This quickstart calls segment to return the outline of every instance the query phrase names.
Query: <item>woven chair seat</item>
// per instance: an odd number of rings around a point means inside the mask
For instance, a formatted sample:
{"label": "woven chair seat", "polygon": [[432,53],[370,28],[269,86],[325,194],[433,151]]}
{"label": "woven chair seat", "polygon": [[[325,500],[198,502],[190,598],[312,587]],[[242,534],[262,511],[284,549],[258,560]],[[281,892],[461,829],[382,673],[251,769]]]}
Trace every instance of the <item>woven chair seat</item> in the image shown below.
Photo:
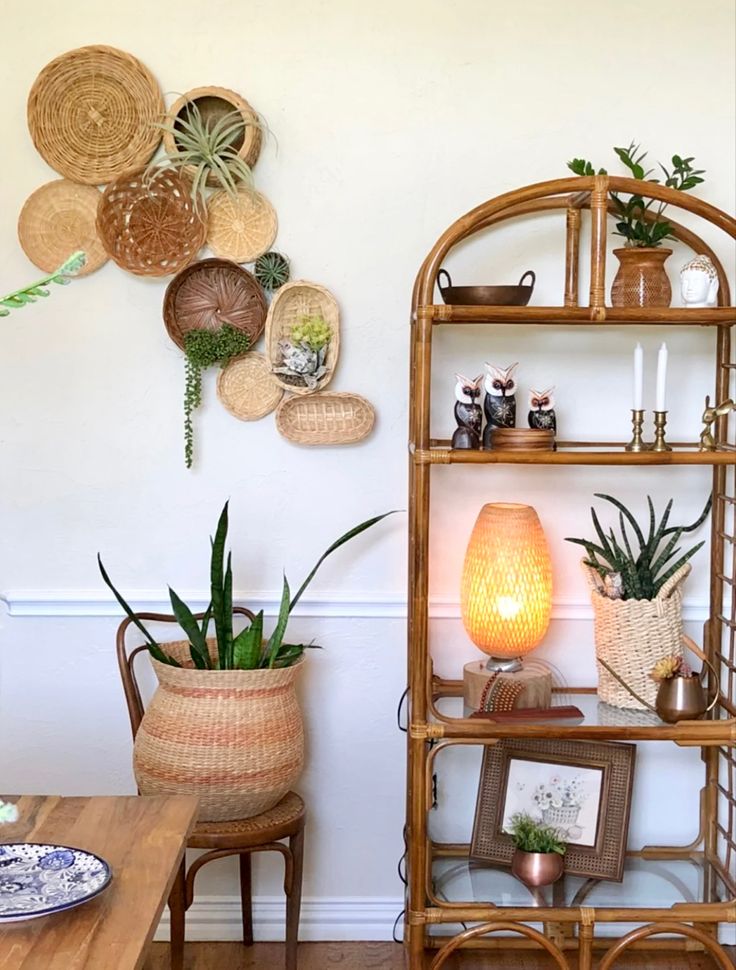
{"label": "woven chair seat", "polygon": [[244,844],[278,840],[292,833],[303,819],[305,806],[301,797],[294,792],[289,792],[275,807],[254,817],[238,820],[213,822],[213,821],[198,822],[188,841],[189,846],[195,848],[206,848],[233,842]]}

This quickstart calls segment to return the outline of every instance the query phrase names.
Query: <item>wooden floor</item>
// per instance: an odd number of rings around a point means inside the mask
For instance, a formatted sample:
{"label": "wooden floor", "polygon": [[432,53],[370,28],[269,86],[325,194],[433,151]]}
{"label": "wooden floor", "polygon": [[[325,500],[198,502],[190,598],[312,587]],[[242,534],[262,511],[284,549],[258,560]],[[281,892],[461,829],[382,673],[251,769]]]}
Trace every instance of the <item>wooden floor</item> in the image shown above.
{"label": "wooden floor", "polygon": [[[299,946],[299,970],[404,970],[403,949],[395,943],[304,943]],[[251,948],[245,948],[239,943],[190,943],[185,947],[185,970],[283,970],[284,964],[283,946],[279,944],[257,944]],[[516,952],[509,954],[482,955],[466,953],[458,960],[445,964],[446,970],[550,970],[552,963],[548,957]],[[711,959],[701,954],[651,953],[640,951],[616,963],[616,970],[711,970],[715,965]],[[145,970],[169,970],[168,944],[153,944],[152,954],[145,966]],[[571,966],[574,970],[577,962],[571,957]]]}

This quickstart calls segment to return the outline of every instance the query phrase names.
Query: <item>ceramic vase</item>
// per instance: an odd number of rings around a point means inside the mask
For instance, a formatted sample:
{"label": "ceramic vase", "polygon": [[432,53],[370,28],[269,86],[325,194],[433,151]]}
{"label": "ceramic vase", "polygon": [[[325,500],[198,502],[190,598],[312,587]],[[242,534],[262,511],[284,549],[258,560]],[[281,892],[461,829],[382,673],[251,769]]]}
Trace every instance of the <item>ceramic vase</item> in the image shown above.
{"label": "ceramic vase", "polygon": [[665,261],[673,251],[662,247],[632,247],[613,250],[620,264],[612,285],[611,298],[613,307],[669,307],[672,295],[671,285],[664,266]]}

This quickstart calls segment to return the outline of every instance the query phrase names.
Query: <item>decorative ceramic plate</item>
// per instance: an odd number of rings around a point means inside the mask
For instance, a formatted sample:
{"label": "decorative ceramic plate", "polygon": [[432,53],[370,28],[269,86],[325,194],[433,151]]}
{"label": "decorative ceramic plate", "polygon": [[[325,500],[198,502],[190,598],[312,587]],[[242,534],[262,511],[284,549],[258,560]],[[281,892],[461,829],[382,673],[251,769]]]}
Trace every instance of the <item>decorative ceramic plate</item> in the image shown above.
{"label": "decorative ceramic plate", "polygon": [[31,919],[73,908],[100,894],[109,884],[112,878],[110,866],[98,856],[82,850],[59,845],[32,843],[0,844],[0,923]]}

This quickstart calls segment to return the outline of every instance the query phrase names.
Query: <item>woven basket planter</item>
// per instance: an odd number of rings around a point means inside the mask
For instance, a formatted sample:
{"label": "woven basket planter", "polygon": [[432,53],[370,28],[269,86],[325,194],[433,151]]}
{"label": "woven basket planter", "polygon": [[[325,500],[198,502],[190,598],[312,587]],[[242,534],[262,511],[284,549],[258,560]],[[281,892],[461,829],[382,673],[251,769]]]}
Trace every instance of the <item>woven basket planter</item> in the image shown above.
{"label": "woven basket planter", "polygon": [[180,349],[184,350],[184,335],[191,329],[219,330],[225,322],[247,333],[253,346],[263,332],[267,309],[266,298],[261,286],[250,273],[231,261],[211,258],[192,263],[177,274],[167,287],[163,307],[164,322],[170,337]]}
{"label": "woven basket planter", "polygon": [[246,187],[240,187],[234,196],[223,190],[216,191],[210,197],[207,204],[209,222],[207,241],[214,254],[241,264],[253,262],[270,249],[276,237],[278,226],[276,213],[268,199],[260,193]]}
{"label": "woven basket planter", "polygon": [[150,71],[132,55],[112,47],[96,45],[76,49],[57,57],[43,68],[33,85],[28,100],[27,115],[30,134],[38,151],[51,167],[72,181],[94,185],[107,183],[129,169],[144,165],[152,156],[161,140],[161,131],[155,126],[164,118],[165,106],[159,86]]}
{"label": "woven basket planter", "polygon": [[[134,772],[141,794],[188,794],[200,798],[199,821],[222,821],[250,818],[274,807],[298,780],[304,766],[304,736],[302,715],[296,697],[295,684],[303,659],[288,668],[253,670],[199,670],[162,664],[151,659],[159,684],[143,718],[134,743]],[[187,641],[164,645],[167,652],[186,664],[188,656]]]}
{"label": "woven basket planter", "polygon": [[194,259],[205,242],[207,226],[204,215],[194,208],[186,181],[171,169],[160,169],[148,177],[143,168],[123,176],[107,186],[98,209],[97,231],[108,254],[121,268],[138,275],[159,277],[176,273]]}
{"label": "woven basket planter", "polygon": [[305,396],[290,397],[281,403],[276,414],[276,425],[280,434],[293,443],[305,445],[344,445],[358,442],[369,435],[374,425],[375,413],[371,403],[358,395],[347,393],[316,392]]}
{"label": "woven basket planter", "polygon": [[80,250],[86,253],[86,263],[79,275],[88,275],[106,262],[108,257],[96,230],[96,220],[101,194],[94,186],[77,184],[65,179],[58,179],[45,184],[33,192],[22,208],[18,223],[18,234],[20,243],[25,253],[36,266],[48,273],[53,272],[73,253]]}
{"label": "woven basket planter", "polygon": [[665,583],[654,600],[614,600],[605,596],[602,590],[602,580],[596,571],[583,563],[583,567],[590,586],[594,617],[595,643],[599,678],[597,695],[604,702],[615,707],[646,710],[634,697],[599,661],[603,660],[618,677],[648,703],[654,706],[658,685],[648,676],[654,666],[663,656],[681,653],[682,632],[682,584],[691,571],[690,563],[685,564]]}
{"label": "woven basket planter", "polygon": [[218,375],[217,388],[218,397],[227,411],[240,420],[247,421],[259,420],[275,410],[285,392],[273,380],[267,359],[262,353],[250,352],[244,356],[234,359],[223,368]]}
{"label": "woven basket planter", "polygon": [[[257,112],[237,93],[225,88],[213,86],[206,86],[192,89],[176,100],[168,111],[165,120],[166,125],[175,127],[178,119],[187,117],[187,106],[195,103],[203,120],[210,125],[216,123],[221,117],[234,111],[239,111],[244,123],[243,134],[232,140],[231,146],[245,163],[252,169],[255,165],[260,154],[262,143],[262,134]],[[163,143],[166,153],[171,156],[177,153],[176,136],[170,131],[164,131]],[[211,173],[207,179],[207,184],[211,186],[221,184]],[[184,171],[194,173],[194,167],[187,167]]]}
{"label": "woven basket planter", "polygon": [[279,347],[279,341],[289,339],[292,328],[306,316],[321,316],[330,327],[332,334],[325,361],[326,373],[319,379],[317,387],[312,390],[288,375],[274,374],[274,380],[284,388],[294,394],[308,394],[326,387],[333,375],[338,360],[340,339],[338,306],[336,300],[326,288],[318,284],[305,281],[296,281],[283,285],[274,296],[268,312],[265,339],[267,356],[273,369],[282,365],[282,353]]}

